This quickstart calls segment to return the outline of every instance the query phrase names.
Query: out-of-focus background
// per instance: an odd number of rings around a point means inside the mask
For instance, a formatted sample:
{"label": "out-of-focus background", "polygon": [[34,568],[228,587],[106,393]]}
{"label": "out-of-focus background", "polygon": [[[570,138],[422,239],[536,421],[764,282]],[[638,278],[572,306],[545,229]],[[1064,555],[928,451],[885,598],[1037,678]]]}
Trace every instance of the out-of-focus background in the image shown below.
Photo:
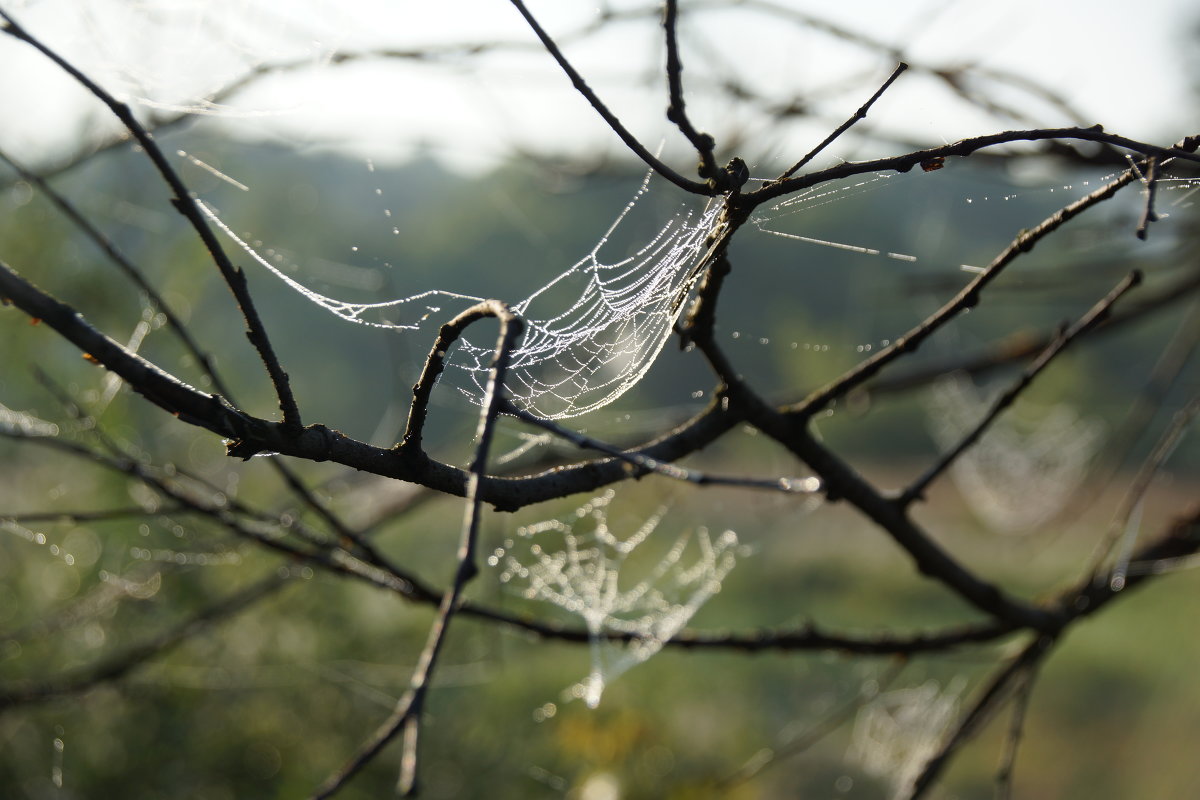
{"label": "out-of-focus background", "polygon": [[[201,199],[264,257],[308,289],[351,302],[380,302],[435,289],[519,302],[594,249],[642,184],[644,174],[506,2],[29,2],[2,7],[135,110]],[[903,663],[820,654],[665,651],[623,673],[618,664],[596,710],[569,692],[605,656],[459,619],[430,707],[421,769],[427,797],[889,797],[995,660],[995,648]],[[1187,2],[928,3],[684,2],[680,30],[689,113],[725,157],[744,156],[755,180],[780,174],[863,103],[903,58],[914,66],[815,166],[917,149],[1008,128],[1091,125],[1165,146],[1197,130],[1197,16]],[[278,594],[82,698],[0,710],[0,795],[7,797],[303,797],[350,753],[404,691],[432,612],[324,575]],[[738,237],[718,327],[726,348],[755,385],[782,402],[834,377],[929,314],[1016,236],[1120,169],[1084,146],[1071,157],[956,159],[940,170],[854,179],[765,212]],[[24,443],[1,442],[0,525],[0,682],[70,672],[143,641],[277,566],[277,560],[90,464]],[[1197,383],[1195,364],[1155,398],[1158,415],[1139,429],[1126,426],[1165,348],[1195,313],[1195,299],[1059,360],[960,471],[935,486],[921,517],[955,553],[1026,595],[1049,594],[1077,579],[1130,474]],[[1182,571],[1075,630],[1035,687],[1016,784],[1024,797],[1184,797],[1200,778],[1188,747],[1200,725],[1195,644],[1196,577]],[[659,530],[667,548],[683,533],[737,531],[738,563],[691,624],[717,630],[818,624],[869,633],[971,620],[970,611],[920,579],[895,547],[843,508],[727,489],[698,492],[647,480],[616,490],[607,523],[625,537],[665,507]],[[126,144],[112,115],[29,46],[0,39],[0,152],[50,181],[137,262],[204,343],[248,411],[269,417],[275,403],[227,294],[142,153]],[[1081,314],[1131,267],[1145,268],[1149,292],[1195,266],[1194,185],[1181,172],[1160,184],[1159,221],[1144,244],[1133,237],[1143,200],[1130,192],[1041,245],[966,315],[909,362],[912,372],[1004,342],[1026,342]],[[402,427],[411,385],[441,318],[408,333],[347,325],[238,253],[307,419],[386,446]],[[263,459],[230,465],[219,440],[184,427],[120,388],[53,335],[13,312],[0,314],[0,407],[71,428],[70,396],[113,438],[239,498],[283,496]],[[157,318],[31,183],[0,165],[0,258],[184,380],[206,383]],[[653,4],[540,2],[530,8],[637,137],[689,176],[696,156],[665,118],[661,31]],[[1012,374],[997,371],[863,397],[819,422],[822,435],[881,485],[904,485]],[[462,502],[432,497],[392,520],[387,509],[412,503],[411,490],[309,463],[297,466],[351,520],[377,520],[380,546],[435,583],[448,579]],[[698,356],[669,344],[644,380],[612,405],[571,422],[601,439],[635,442],[704,407],[714,383]],[[656,178],[599,252],[614,261],[642,248],[668,219],[696,210],[695,201]],[[803,467],[746,431],[691,459],[692,466],[767,476],[802,474]],[[1142,505],[1147,531],[1196,495],[1200,450],[1186,438]],[[434,395],[432,453],[454,464],[468,459],[476,409],[449,386]],[[995,724],[952,769],[945,797],[989,797],[1005,724]],[[487,518],[489,551],[521,526],[574,515],[582,496]],[[572,451],[506,422],[497,449],[512,469]],[[502,608],[572,620],[512,590],[500,565],[472,590]],[[378,797],[394,783],[393,758],[345,790],[344,797]],[[134,506],[141,516],[55,518],[57,514]],[[832,718],[842,724],[809,746],[809,733]]]}

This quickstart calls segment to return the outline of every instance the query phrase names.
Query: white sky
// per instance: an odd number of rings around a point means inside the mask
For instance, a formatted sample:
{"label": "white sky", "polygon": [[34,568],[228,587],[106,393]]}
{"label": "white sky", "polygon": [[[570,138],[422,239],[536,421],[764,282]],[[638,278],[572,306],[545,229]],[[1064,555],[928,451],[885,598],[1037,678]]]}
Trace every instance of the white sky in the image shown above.
{"label": "white sky", "polygon": [[[0,0],[1,6],[134,105],[187,103],[256,65],[299,57],[318,62],[335,50],[373,46],[414,47],[440,42],[533,41],[532,35],[508,0],[297,0],[287,3],[265,0]],[[1110,0],[922,0],[851,0],[840,3],[775,0],[903,48],[914,61],[949,66],[968,62],[1016,72],[1065,95],[1088,120],[1125,135],[1167,143],[1200,129],[1200,108],[1183,55],[1198,51],[1200,12],[1190,0],[1143,0],[1135,6]],[[532,48],[481,59],[476,69],[395,61],[294,73],[263,81],[221,110],[226,122],[251,135],[340,147],[381,160],[404,158],[416,142],[428,143],[443,159],[464,168],[487,166],[516,144],[541,150],[620,152],[620,145],[542,51]],[[891,59],[762,15],[738,9],[695,15],[682,32],[690,110],[697,126],[725,138],[737,130],[760,151],[779,151],[781,160],[800,154],[863,101],[895,65]],[[111,124],[107,114],[29,48],[7,38],[0,45],[0,107],[6,109],[0,147],[35,164],[78,141],[80,130]],[[664,119],[665,95],[660,80],[645,84],[662,56],[660,27],[645,18],[566,49],[568,54],[637,136],[651,148],[665,140],[669,157],[681,140]],[[930,145],[1017,125],[975,114],[930,80],[910,72],[874,108],[869,122]],[[782,101],[842,85],[852,75],[858,82],[819,101],[823,122],[782,129],[745,108],[714,102],[700,91],[707,63],[727,62],[743,82]],[[533,0],[529,5],[553,34],[566,34],[595,12],[596,2]],[[1071,121],[1019,96],[1046,126]],[[622,0],[613,7],[646,7],[650,3]],[[685,15],[695,5],[681,0]]]}

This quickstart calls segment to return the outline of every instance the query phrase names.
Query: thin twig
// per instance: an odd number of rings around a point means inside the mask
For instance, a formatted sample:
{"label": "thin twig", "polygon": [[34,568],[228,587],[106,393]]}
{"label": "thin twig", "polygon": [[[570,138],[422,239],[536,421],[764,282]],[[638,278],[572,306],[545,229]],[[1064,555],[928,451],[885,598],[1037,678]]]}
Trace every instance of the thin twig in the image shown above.
{"label": "thin twig", "polygon": [[575,87],[625,144],[632,151],[658,174],[685,190],[694,194],[709,196],[717,193],[717,189],[706,183],[699,183],[685,178],[657,158],[638,141],[600,99],[562,53],[559,47],[528,10],[522,0],[510,0]]}
{"label": "thin twig", "polygon": [[354,530],[308,488],[294,471],[280,460],[273,458],[272,463],[291,491],[300,498],[302,503],[316,513],[332,530],[334,534],[352,543],[359,554],[365,560],[394,574],[400,574],[401,570],[385,556],[361,533]]}
{"label": "thin twig", "polygon": [[[326,521],[335,535],[354,544],[362,557],[371,564],[378,566],[398,576],[402,574],[402,570],[381,554],[367,539],[351,529],[307,488],[287,465],[274,458],[272,463],[294,494]],[[68,414],[79,422],[81,428],[98,439],[101,445],[116,459],[134,461],[139,460],[108,435],[99,421],[85,413],[68,393],[39,368],[35,367],[35,374],[40,382],[66,409]],[[293,523],[290,528],[312,544],[328,549],[333,545],[303,525]],[[175,467],[176,473],[188,478],[198,480]],[[220,493],[217,488],[207,485],[215,493]]]}
{"label": "thin twig", "polygon": [[1012,405],[1046,367],[1078,337],[1094,327],[1107,317],[1112,306],[1127,292],[1141,282],[1141,272],[1134,270],[1073,325],[1063,331],[1021,374],[1008,388],[995,399],[987,412],[974,428],[965,434],[955,446],[947,452],[923,474],[905,489],[895,502],[905,507],[923,496],[928,486],[957,460],[963,453],[977,442],[1001,413]]}
{"label": "thin twig", "polygon": [[500,302],[487,302],[489,314],[499,318],[501,329],[495,349],[495,355],[483,399],[476,436],[477,443],[470,470],[461,540],[457,557],[458,562],[452,586],[445,594],[434,626],[413,678],[411,689],[413,696],[404,725],[404,749],[398,785],[401,794],[407,796],[416,795],[420,719],[430,683],[452,616],[457,609],[465,585],[478,574],[476,551],[482,508],[480,485],[487,468],[487,461],[499,414],[510,356],[524,328],[523,321]]}
{"label": "thin twig", "polygon": [[1150,223],[1157,222],[1159,218],[1154,209],[1159,173],[1160,160],[1156,157],[1149,157],[1148,166],[1144,180],[1145,190],[1145,202],[1136,232],[1136,236],[1141,240],[1146,240]]}
{"label": "thin twig", "polygon": [[423,431],[432,391],[444,369],[449,350],[468,326],[483,318],[494,317],[502,320],[511,315],[506,306],[494,300],[488,300],[466,309],[450,321],[442,325],[423,367],[422,372],[413,388],[413,398],[404,433],[396,449],[400,451],[421,452]]}
{"label": "thin twig", "polygon": [[798,171],[814,159],[821,152],[850,128],[858,122],[865,119],[871,107],[890,87],[908,67],[908,63],[900,62],[890,76],[868,100],[850,117],[799,161],[779,176],[775,181],[783,181]]}
{"label": "thin twig", "polygon": [[[1058,641],[1058,635],[1040,635],[1031,641],[1010,664],[995,675],[974,705],[961,719],[954,732],[946,739],[941,749],[927,764],[915,782],[909,800],[921,797],[932,787],[957,750],[969,740],[1011,694],[1012,682],[1037,667]],[[1064,626],[1096,613],[1114,599],[1124,596],[1128,589],[1142,585],[1152,578],[1153,574],[1139,572],[1128,576],[1127,584],[1121,588],[1114,587],[1105,575],[1098,573],[1080,590],[1071,589],[1061,595],[1055,603],[1070,614],[1070,618]],[[1190,556],[1200,550],[1200,506],[1196,506],[1174,522],[1161,537],[1144,547],[1132,558],[1136,561],[1153,562]]]}
{"label": "thin twig", "polygon": [[665,0],[662,23],[665,32],[666,54],[666,75],[668,83],[669,100],[667,119],[675,124],[696,150],[699,156],[699,175],[707,180],[720,182],[725,176],[718,168],[714,156],[715,141],[711,135],[697,131],[687,116],[682,83],[682,62],[680,58],[677,37],[678,0]]}
{"label": "thin twig", "polygon": [[133,264],[107,235],[98,229],[78,208],[40,176],[32,172],[0,150],[0,159],[11,167],[22,179],[38,188],[84,235],[94,243],[120,271],[144,293],[153,307],[163,315],[167,325],[204,373],[212,382],[217,391],[229,398],[233,396],[216,371],[209,355],[201,349],[182,320],[148,280],[140,268]]}
{"label": "thin twig", "polygon": [[[937,363],[898,374],[879,377],[860,389],[867,397],[903,392],[921,388],[950,373],[963,373],[979,376],[1034,357],[1051,344],[1055,336],[1024,331],[1017,331],[991,343],[978,354],[956,355]],[[1154,288],[1147,287],[1140,292],[1138,301],[1132,299],[1085,336],[1089,343],[1101,335],[1108,335],[1133,322],[1141,320],[1165,307],[1188,299],[1200,290],[1200,269],[1179,279]],[[1168,358],[1171,352],[1191,345],[1178,341],[1182,335],[1187,342],[1196,343],[1195,333],[1200,331],[1200,308],[1188,313],[1194,318],[1190,324],[1193,334],[1192,340],[1185,338],[1189,323],[1185,322],[1161,360],[1168,375],[1183,356],[1178,353]],[[1162,387],[1164,381],[1151,378],[1151,383]]]}
{"label": "thin twig", "polygon": [[1011,800],[1013,781],[1020,743],[1023,736],[1025,720],[1037,674],[1036,667],[1027,673],[1018,688],[1011,712],[1012,716],[1001,762],[996,777],[996,800]]}
{"label": "thin twig", "polygon": [[[523,322],[499,301],[484,301],[443,326],[438,342],[446,338],[452,343],[468,324],[484,317],[493,316],[500,320],[501,329],[480,415],[475,455],[471,466],[462,533],[453,583],[442,596],[437,614],[407,691],[389,717],[344,765],[316,789],[311,800],[329,797],[338,792],[400,732],[404,733],[404,745],[398,789],[405,795],[415,794],[420,720],[429,686],[454,613],[458,610],[462,593],[466,585],[477,573],[475,553],[478,528],[482,510],[480,487],[499,409],[510,354],[523,328]],[[439,351],[436,344],[431,360]]]}
{"label": "thin twig", "polygon": [[1134,170],[1127,170],[1121,176],[1089,194],[1064,207],[1031,230],[1024,231],[990,263],[986,269],[936,312],[918,325],[832,382],[812,393],[802,401],[788,409],[789,413],[808,418],[822,410],[836,398],[844,396],[876,375],[885,367],[904,355],[914,352],[930,336],[963,311],[976,305],[984,288],[1002,273],[1007,266],[1057,229],[1092,207],[1112,197],[1117,191],[1136,180]]}
{"label": "thin twig", "polygon": [[[663,643],[665,647],[686,650],[729,650],[746,653],[773,651],[834,652],[850,655],[880,656],[940,653],[998,641],[1011,635],[1018,627],[1009,623],[990,620],[986,622],[952,626],[934,631],[911,633],[854,634],[826,630],[813,623],[790,629],[764,629],[748,631],[705,631],[685,629]],[[567,627],[556,621],[532,619],[468,602],[463,603],[459,613],[486,621],[510,626],[517,631],[553,641],[587,644],[596,640],[598,635],[583,628]],[[631,632],[605,630],[599,635],[606,641],[617,643],[635,642],[642,638]]]}
{"label": "thin twig", "polygon": [[[1148,426],[1161,410],[1169,394],[1200,347],[1200,302],[1194,302],[1187,310],[1171,338],[1162,348],[1154,367],[1114,432],[1110,435],[1097,463],[1093,465],[1087,487],[1077,493],[1059,514],[1060,519],[1076,518],[1081,510],[1094,504],[1098,499],[1112,491],[1110,484],[1145,433]],[[1098,545],[1097,553],[1084,574],[1092,574],[1097,568],[1113,542]],[[1096,332],[1109,329],[1115,322],[1127,320],[1147,306],[1146,302],[1120,316],[1115,315]],[[1160,294],[1173,290],[1177,283],[1160,290]],[[1200,286],[1200,270],[1193,278]]]}
{"label": "thin twig", "polygon": [[932,787],[957,750],[974,736],[1000,706],[1011,696],[1012,686],[1015,681],[1027,677],[1049,653],[1058,640],[1053,636],[1037,636],[1004,668],[994,675],[978,699],[943,744],[938,753],[929,760],[914,782],[907,800],[918,800]]}
{"label": "thin twig", "polygon": [[[279,519],[268,519],[260,513],[243,514],[230,504],[216,500],[201,499],[175,485],[158,474],[152,466],[131,458],[111,455],[93,450],[80,444],[51,436],[33,436],[0,427],[0,437],[22,440],[82,458],[110,470],[133,477],[157,492],[177,502],[187,510],[206,516],[232,533],[299,561],[324,568],[334,573],[357,577],[375,586],[393,591],[405,597],[428,602],[440,596],[414,576],[394,567],[369,564],[337,546],[316,540],[312,533],[305,531],[304,539],[319,549],[300,547],[271,532],[262,529],[263,523],[277,529],[304,531],[295,522],[285,526]],[[248,524],[242,516],[250,516],[257,525]]]}
{"label": "thin twig", "polygon": [[0,518],[22,524],[34,523],[61,522],[76,524],[91,522],[99,522],[131,518],[144,517],[149,513],[168,515],[173,514],[205,513],[180,506],[157,508],[151,511],[141,505],[120,508],[97,510],[73,510],[34,512],[22,514],[3,514]]}
{"label": "thin twig", "polygon": [[1111,587],[1118,591],[1124,588],[1127,582],[1132,550],[1139,532],[1139,526],[1132,523],[1131,519],[1139,508],[1152,482],[1187,432],[1192,423],[1200,413],[1200,394],[1197,394],[1181,409],[1174,415],[1170,424],[1140,468],[1126,495],[1110,529],[1108,545],[1100,550],[1100,557],[1093,570],[1098,570],[1100,564],[1110,553],[1119,540],[1121,547],[1109,579]]}

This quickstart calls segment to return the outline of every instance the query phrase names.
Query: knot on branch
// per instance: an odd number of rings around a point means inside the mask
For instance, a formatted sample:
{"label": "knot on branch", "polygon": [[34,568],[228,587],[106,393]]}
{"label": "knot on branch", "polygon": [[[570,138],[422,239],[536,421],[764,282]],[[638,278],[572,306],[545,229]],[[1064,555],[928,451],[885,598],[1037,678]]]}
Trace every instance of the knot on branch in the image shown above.
{"label": "knot on branch", "polygon": [[320,462],[330,460],[334,442],[336,437],[336,432],[322,424],[318,423],[307,426],[300,435],[301,443],[305,452],[310,454],[311,460]]}
{"label": "knot on branch", "polygon": [[[747,183],[750,177],[750,172],[748,166],[744,160],[738,157],[733,157],[720,172],[708,177],[709,186],[717,193],[731,192],[736,193]],[[701,161],[701,175],[704,176],[704,162]]]}

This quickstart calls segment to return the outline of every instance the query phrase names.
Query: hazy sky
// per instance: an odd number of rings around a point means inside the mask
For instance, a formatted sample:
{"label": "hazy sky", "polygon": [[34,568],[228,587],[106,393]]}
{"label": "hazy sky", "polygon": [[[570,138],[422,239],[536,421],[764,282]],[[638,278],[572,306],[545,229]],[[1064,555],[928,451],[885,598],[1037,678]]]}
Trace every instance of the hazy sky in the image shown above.
{"label": "hazy sky", "polygon": [[[332,52],[374,46],[409,48],[442,42],[534,42],[530,32],[508,0],[363,0],[296,0],[287,4],[265,0],[29,0],[0,4],[134,105],[169,112],[258,65],[297,59],[320,65]],[[839,3],[777,0],[778,5],[810,13],[901,48],[913,61],[942,66],[970,63],[1015,72],[1066,96],[1086,120],[1130,136],[1172,141],[1200,126],[1200,115],[1184,55],[1195,50],[1200,13],[1189,0],[1144,0],[1134,5],[1108,0],[959,0],[851,0]],[[532,48],[486,57],[471,70],[445,64],[398,61],[295,72],[262,82],[216,111],[248,135],[341,147],[383,160],[401,157],[423,141],[448,161],[467,167],[488,164],[515,144],[553,150],[619,149],[614,138],[541,51]],[[682,0],[690,109],[698,126],[724,136],[737,130],[763,151],[779,151],[782,159],[809,144],[857,107],[894,66],[893,59],[763,14],[740,10],[694,13],[697,4]],[[0,146],[34,162],[78,139],[80,129],[110,124],[106,115],[27,47],[9,40],[0,43],[0,100],[6,111]],[[663,117],[665,98],[659,82],[647,82],[662,54],[660,27],[647,17],[567,48],[568,54],[640,138],[652,147],[665,140],[669,149],[680,141]],[[927,78],[909,74],[875,107],[870,122],[932,145],[1009,126],[972,112]],[[816,103],[824,122],[781,129],[744,108],[714,102],[701,91],[708,74],[736,77],[781,102],[800,96]],[[563,36],[593,16],[596,2],[532,0],[530,6],[552,33]],[[1071,122],[1023,95],[1005,90],[1000,95],[1034,111],[1047,126]],[[652,6],[634,1],[609,4],[620,8]]]}

